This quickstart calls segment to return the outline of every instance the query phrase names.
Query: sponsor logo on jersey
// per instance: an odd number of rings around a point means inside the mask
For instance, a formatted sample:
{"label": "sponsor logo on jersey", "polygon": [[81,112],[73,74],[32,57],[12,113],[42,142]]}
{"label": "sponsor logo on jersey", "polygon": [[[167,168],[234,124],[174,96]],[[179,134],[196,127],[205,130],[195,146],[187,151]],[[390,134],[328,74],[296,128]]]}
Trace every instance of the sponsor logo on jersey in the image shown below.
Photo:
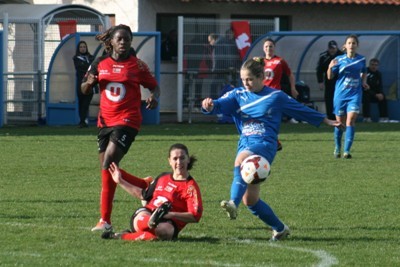
{"label": "sponsor logo on jersey", "polygon": [[118,102],[122,100],[125,96],[126,92],[126,89],[124,85],[125,84],[112,82],[112,83],[107,84],[106,88],[105,89],[106,98],[113,102]]}
{"label": "sponsor logo on jersey", "polygon": [[118,73],[116,74],[121,73],[121,70],[125,67],[122,65],[113,65],[112,69],[112,73]]}

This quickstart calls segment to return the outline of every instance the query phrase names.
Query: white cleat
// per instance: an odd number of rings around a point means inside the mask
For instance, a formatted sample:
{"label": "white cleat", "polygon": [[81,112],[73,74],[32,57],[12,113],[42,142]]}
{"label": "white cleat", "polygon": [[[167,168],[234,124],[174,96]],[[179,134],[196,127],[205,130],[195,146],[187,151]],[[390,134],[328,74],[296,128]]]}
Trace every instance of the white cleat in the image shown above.
{"label": "white cleat", "polygon": [[90,230],[93,231],[111,231],[112,229],[112,225],[108,224],[107,222],[102,219],[100,219],[100,220],[95,227]]}
{"label": "white cleat", "polygon": [[237,208],[233,201],[231,200],[227,201],[225,200],[221,202],[221,206],[227,213],[228,217],[232,220],[236,219],[237,217]]}
{"label": "white cleat", "polygon": [[280,232],[279,232],[275,230],[273,230],[272,237],[270,240],[271,241],[279,241],[284,239],[288,236],[290,235],[290,230],[288,226],[284,225],[284,229]]}

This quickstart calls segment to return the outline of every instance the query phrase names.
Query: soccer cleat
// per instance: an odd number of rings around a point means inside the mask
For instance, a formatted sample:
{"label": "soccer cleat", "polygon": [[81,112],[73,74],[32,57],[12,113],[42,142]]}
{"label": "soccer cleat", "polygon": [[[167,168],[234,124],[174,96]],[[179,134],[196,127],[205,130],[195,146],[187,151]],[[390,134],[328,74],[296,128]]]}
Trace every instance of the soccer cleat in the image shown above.
{"label": "soccer cleat", "polygon": [[277,151],[281,151],[283,148],[282,144],[281,143],[279,139],[277,142],[278,143],[277,147]]}
{"label": "soccer cleat", "polygon": [[275,230],[273,230],[272,237],[270,240],[271,241],[279,241],[284,239],[288,236],[290,235],[290,230],[288,226],[284,225],[284,229],[280,232],[279,232]]}
{"label": "soccer cleat", "polygon": [[225,200],[221,202],[221,206],[227,213],[228,217],[232,220],[233,220],[237,218],[237,208],[234,202],[231,200],[227,201]]}
{"label": "soccer cleat", "polygon": [[335,149],[333,153],[335,158],[340,158],[341,156],[340,150],[336,149]]}
{"label": "soccer cleat", "polygon": [[343,155],[343,158],[346,159],[351,159],[352,158],[351,154],[347,152],[346,154],[346,151]]}
{"label": "soccer cleat", "polygon": [[122,234],[111,232],[113,231],[104,231],[101,236],[101,238],[106,239],[120,239],[121,235]]}
{"label": "soccer cleat", "polygon": [[150,228],[154,228],[158,225],[160,221],[170,210],[172,206],[170,202],[164,202],[163,204],[156,209],[154,211],[150,217],[148,224]]}
{"label": "soccer cleat", "polygon": [[112,225],[107,223],[107,222],[102,219],[100,219],[100,220],[95,227],[90,230],[93,231],[111,231],[112,229]]}

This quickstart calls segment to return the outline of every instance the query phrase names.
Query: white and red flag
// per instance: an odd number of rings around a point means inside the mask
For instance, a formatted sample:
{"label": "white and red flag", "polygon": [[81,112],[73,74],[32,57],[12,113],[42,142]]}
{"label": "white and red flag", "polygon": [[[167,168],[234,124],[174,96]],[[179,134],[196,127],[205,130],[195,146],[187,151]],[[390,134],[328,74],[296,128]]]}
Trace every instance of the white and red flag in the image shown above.
{"label": "white and red flag", "polygon": [[251,42],[250,23],[247,21],[232,21],[231,23],[232,31],[233,29],[236,45],[239,51],[241,59],[243,60],[247,52],[251,45],[252,40]]}

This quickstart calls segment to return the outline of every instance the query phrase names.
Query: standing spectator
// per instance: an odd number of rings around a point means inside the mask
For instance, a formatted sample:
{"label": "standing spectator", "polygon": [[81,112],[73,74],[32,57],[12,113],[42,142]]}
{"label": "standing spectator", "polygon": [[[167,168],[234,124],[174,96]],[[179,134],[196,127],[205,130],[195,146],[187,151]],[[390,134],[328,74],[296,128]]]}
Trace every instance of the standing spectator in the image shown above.
{"label": "standing spectator", "polygon": [[177,32],[175,29],[171,29],[173,30],[170,30],[167,36],[161,45],[161,59],[164,60],[175,60],[176,62],[178,47],[177,36]]}
{"label": "standing spectator", "polygon": [[201,98],[203,83],[203,79],[207,78],[209,70],[208,54],[209,52],[207,40],[207,35],[203,33],[201,34],[196,34],[194,38],[189,41],[185,46],[184,69],[187,73],[185,77],[184,100],[184,105],[188,110],[190,106],[193,106],[197,99]]}
{"label": "standing spectator", "polygon": [[[119,184],[123,189],[133,196],[146,202],[145,206],[138,209],[133,215],[131,219],[131,232],[120,233],[104,232],[102,237],[106,239],[141,240],[172,240],[177,238],[180,231],[189,223],[196,223],[200,220],[203,210],[201,194],[197,183],[189,172],[196,160],[195,156],[190,156],[187,147],[182,144],[173,144],[169,150],[168,159],[172,172],[160,174],[145,190],[131,183],[127,180],[127,176],[132,177],[132,175],[122,172],[115,163],[111,164],[109,169],[115,182]],[[133,177],[140,181],[142,179]]]}
{"label": "standing spectator", "polygon": [[[345,143],[344,147],[343,158],[348,159],[352,158],[350,151],[354,140],[355,132],[355,125],[357,117],[360,112],[363,88],[365,89],[369,89],[369,85],[367,83],[366,62],[365,57],[356,53],[359,46],[359,41],[357,35],[348,35],[345,41],[344,47],[347,53],[337,57],[331,61],[328,67],[327,74],[327,79],[333,79],[336,74],[337,78],[335,87],[334,102],[334,112],[337,120],[346,125]],[[341,149],[343,130],[336,127],[334,133],[335,145],[334,154],[335,158],[341,158]]]}
{"label": "standing spectator", "polygon": [[111,220],[112,206],[116,185],[108,169],[112,161],[118,165],[120,161],[128,151],[140,129],[142,120],[141,107],[141,93],[140,86],[150,89],[151,92],[146,101],[146,108],[153,109],[157,107],[158,103],[158,99],[160,91],[157,82],[144,62],[133,56],[130,49],[132,41],[132,32],[129,26],[121,24],[110,28],[103,33],[96,36],[96,39],[104,44],[106,51],[106,55],[96,59],[92,64],[81,85],[82,93],[88,94],[97,83],[100,89],[100,107],[97,126],[99,127],[98,140],[98,147],[101,170],[102,189],[100,199],[100,209],[101,217],[99,222],[91,231],[106,230],[112,229]]}
{"label": "standing spectator", "polygon": [[216,61],[215,66],[215,70],[225,72],[224,76],[227,76],[229,72],[233,77],[229,80],[225,78],[225,82],[231,84],[236,82],[234,78],[239,70],[241,65],[241,61],[239,52],[237,48],[233,32],[230,28],[225,31],[225,35],[219,38],[218,39],[215,44],[215,59]]}
{"label": "standing spectator", "polygon": [[242,200],[252,214],[261,220],[273,230],[271,240],[274,241],[283,239],[290,234],[289,228],[277,217],[272,209],[267,203],[260,199],[260,184],[246,184],[241,176],[240,169],[241,163],[248,157],[254,154],[264,156],[271,165],[277,152],[277,138],[283,113],[305,121],[317,127],[323,122],[330,126],[341,126],[340,122],[327,119],[325,115],[310,108],[289,97],[283,92],[264,85],[264,68],[265,61],[261,58],[254,58],[246,61],[241,67],[240,74],[243,86],[234,89],[217,100],[207,98],[202,101],[202,109],[205,114],[230,114],[233,118],[240,135],[235,161],[229,201],[222,201],[221,206],[231,219],[236,219],[238,206]]}
{"label": "standing spectator", "polygon": [[333,102],[335,86],[336,78],[331,79],[327,79],[326,75],[328,68],[330,62],[336,57],[344,53],[340,50],[339,51],[337,43],[334,39],[328,42],[328,49],[320,54],[317,66],[316,71],[317,78],[320,90],[324,90],[324,98],[326,110],[326,113],[329,119],[335,119],[335,115],[333,113]]}
{"label": "standing spectator", "polygon": [[209,65],[208,63],[209,68],[212,73],[210,84],[210,96],[214,98],[217,98],[219,94],[221,88],[224,83],[223,78],[223,74],[218,73],[220,70],[217,69],[217,65],[218,55],[216,54],[218,51],[217,46],[217,42],[219,38],[217,34],[216,33],[212,33],[208,35],[208,40],[209,44],[208,49],[208,55],[209,61],[208,59]]}
{"label": "standing spectator", "polygon": [[379,108],[379,122],[388,122],[388,116],[386,98],[383,92],[382,83],[382,73],[378,70],[380,61],[376,58],[372,58],[369,62],[369,65],[367,69],[367,84],[369,85],[369,89],[364,89],[362,100],[363,100],[363,110],[364,122],[371,122],[370,113],[370,103],[377,103]]}
{"label": "standing spectator", "polygon": [[93,97],[93,90],[87,94],[83,94],[80,88],[83,79],[90,65],[94,61],[94,56],[89,53],[87,43],[84,41],[80,41],[77,46],[75,55],[73,58],[73,60],[76,72],[76,88],[78,100],[78,109],[80,121],[78,127],[83,128],[88,127],[88,124],[86,122],[89,110],[90,103]]}

